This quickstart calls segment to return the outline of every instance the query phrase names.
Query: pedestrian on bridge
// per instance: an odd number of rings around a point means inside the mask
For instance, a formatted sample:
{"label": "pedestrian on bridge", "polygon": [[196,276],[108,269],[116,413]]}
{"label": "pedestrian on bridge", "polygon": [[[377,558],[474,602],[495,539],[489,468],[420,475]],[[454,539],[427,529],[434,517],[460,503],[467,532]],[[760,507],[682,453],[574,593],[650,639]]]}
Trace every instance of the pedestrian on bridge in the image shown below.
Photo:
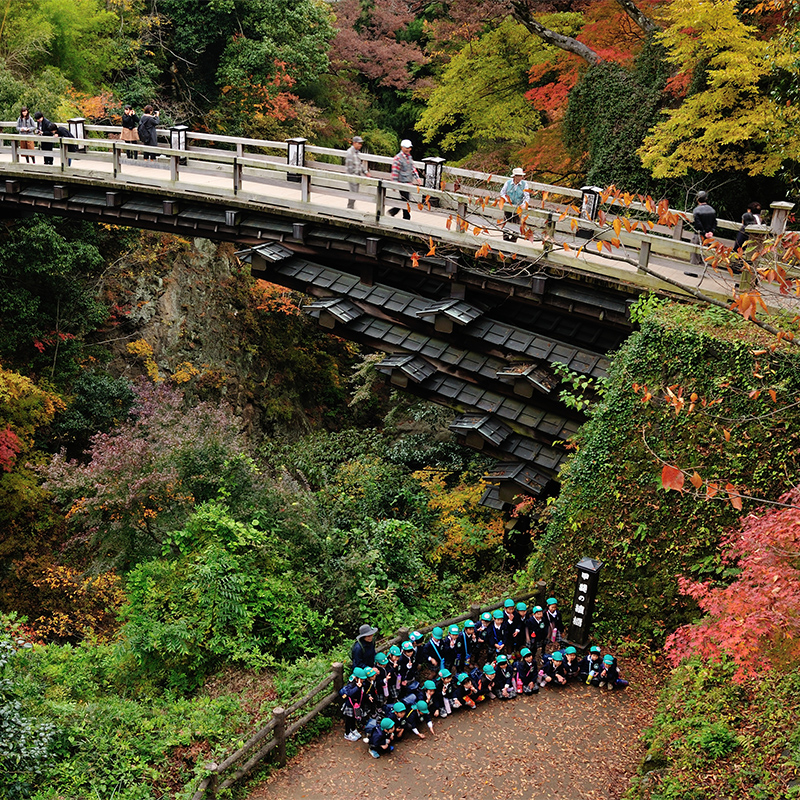
{"label": "pedestrian on bridge", "polygon": [[[693,222],[695,233],[692,239],[693,244],[705,245],[713,239],[717,223],[716,211],[708,202],[708,194],[704,191],[699,191],[696,196],[697,204],[693,211]],[[690,259],[692,265],[701,265],[705,263],[704,255],[693,252]]]}
{"label": "pedestrian on bridge", "polygon": [[[142,144],[152,147],[158,147],[157,131],[158,117],[158,112],[154,112],[153,106],[148,104],[144,107],[143,112],[138,125],[138,137]],[[143,159],[155,161],[158,155],[154,153],[144,153]]]}
{"label": "pedestrian on bridge", "polygon": [[520,220],[520,210],[528,205],[530,201],[530,195],[527,184],[524,180],[525,172],[522,168],[514,168],[511,173],[512,177],[508,179],[501,190],[500,196],[502,201],[514,210],[508,210],[504,207],[503,212],[505,219],[503,234],[503,240],[515,242],[517,238],[506,229],[511,224],[518,224]]}
{"label": "pedestrian on bridge", "polygon": [[[130,143],[138,143],[139,139],[138,132],[139,118],[130,104],[126,104],[124,108],[121,123],[122,128],[121,137],[122,141]],[[129,159],[138,160],[138,150],[127,150],[126,154]]]}
{"label": "pedestrian on bridge", "polygon": [[[42,151],[49,152],[53,151],[52,137],[57,135],[57,125],[46,118],[41,111],[37,111],[34,115],[37,127],[36,133],[44,138],[40,146]],[[54,161],[53,156],[49,155],[44,157],[44,165],[53,165]]]}
{"label": "pedestrian on bridge", "polygon": [[[395,156],[392,163],[391,180],[396,182],[420,185],[421,180],[411,155],[412,142],[404,138],[401,142],[400,151]],[[400,197],[406,201],[406,207],[403,211],[403,219],[410,220],[410,192],[400,190]],[[400,208],[395,207],[388,210],[388,214],[393,217],[400,212]]]}
{"label": "pedestrian on bridge", "polygon": [[[28,108],[23,106],[16,124],[17,133],[20,135],[30,134],[35,136],[37,129],[37,124],[31,116]],[[23,140],[19,142],[19,148],[23,150],[30,151],[34,151],[34,142],[31,140]],[[35,163],[35,156],[26,154],[25,157],[27,163]]]}
{"label": "pedestrian on bridge", "polygon": [[[369,172],[361,159],[360,152],[363,146],[363,138],[357,135],[352,137],[352,146],[346,151],[345,162],[345,167],[348,174],[359,176],[369,176]],[[359,190],[359,183],[349,183],[350,192],[356,194]],[[355,198],[348,198],[347,209],[355,209]]]}

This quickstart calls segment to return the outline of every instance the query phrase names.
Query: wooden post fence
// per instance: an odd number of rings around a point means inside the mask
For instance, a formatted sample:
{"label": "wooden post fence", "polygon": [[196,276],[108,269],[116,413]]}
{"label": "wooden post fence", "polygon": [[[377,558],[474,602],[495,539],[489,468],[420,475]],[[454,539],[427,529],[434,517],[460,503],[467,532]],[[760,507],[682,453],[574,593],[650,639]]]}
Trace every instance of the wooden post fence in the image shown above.
{"label": "wooden post fence", "polygon": [[[273,709],[271,719],[250,738],[242,747],[219,763],[209,763],[206,767],[207,775],[200,780],[192,800],[214,800],[219,792],[232,787],[243,778],[273,750],[277,749],[277,761],[282,768],[287,762],[286,744],[288,739],[327,708],[340,700],[340,692],[345,683],[344,663],[337,662],[332,664],[330,674],[306,693],[286,706],[280,706]],[[485,606],[471,604],[469,612],[454,618],[443,620],[419,629],[421,633],[430,632],[435,626],[446,628],[469,619],[477,620],[481,614],[502,607],[504,602],[499,601]],[[546,584],[539,580],[534,591],[514,597],[515,602],[533,600],[539,605],[544,605],[546,594]],[[411,631],[410,627],[401,627],[394,637],[376,643],[376,649],[384,649],[390,645],[408,640]],[[293,716],[328,689],[329,691],[298,719],[292,721]],[[222,775],[233,768],[233,773],[226,778]]]}

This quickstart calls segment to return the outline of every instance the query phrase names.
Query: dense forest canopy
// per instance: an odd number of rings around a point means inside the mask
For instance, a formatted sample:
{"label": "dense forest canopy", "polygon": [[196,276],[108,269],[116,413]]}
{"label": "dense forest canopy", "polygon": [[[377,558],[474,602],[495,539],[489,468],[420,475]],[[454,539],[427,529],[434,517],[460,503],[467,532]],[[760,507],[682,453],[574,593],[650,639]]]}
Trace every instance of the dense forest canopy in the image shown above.
{"label": "dense forest canopy", "polygon": [[[778,797],[800,770],[800,730],[797,726],[798,608],[797,596],[800,371],[791,313],[780,320],[778,338],[718,305],[679,305],[644,296],[630,311],[636,330],[615,355],[608,382],[575,399],[589,419],[571,442],[558,498],[521,501],[510,517],[479,504],[487,458],[453,443],[450,412],[391,391],[376,378],[375,358],[315,327],[301,312],[304,297],[253,278],[228,245],[32,215],[0,226],[0,798],[117,797],[127,800],[191,796],[198,765],[230,751],[270,709],[320,678],[364,619],[385,631],[435,620],[516,587],[527,592],[540,579],[568,598],[574,560],[589,554],[606,562],[594,633],[625,656],[675,666],[647,742],[656,778],[631,787],[629,798]],[[214,133],[278,139],[301,135],[317,144],[343,148],[359,133],[369,151],[391,156],[408,136],[417,156],[438,154],[459,165],[504,174],[521,164],[532,177],[558,183],[611,185],[691,209],[698,189],[710,190],[719,214],[738,219],[749,200],[797,199],[799,48],[797,6],[784,0],[385,0],[4,0],[0,14],[0,119],[15,121],[23,104],[59,121],[78,114],[96,123],[119,124],[124,104],[158,106],[163,121]],[[794,233],[770,258],[800,258]]]}

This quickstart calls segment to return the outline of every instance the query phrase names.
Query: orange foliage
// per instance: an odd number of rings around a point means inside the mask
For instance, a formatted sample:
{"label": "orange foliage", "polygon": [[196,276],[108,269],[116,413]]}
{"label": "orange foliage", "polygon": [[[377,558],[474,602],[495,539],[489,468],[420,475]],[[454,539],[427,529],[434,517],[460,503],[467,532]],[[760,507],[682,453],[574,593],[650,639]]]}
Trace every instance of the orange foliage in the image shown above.
{"label": "orange foliage", "polygon": [[281,313],[291,316],[302,316],[302,311],[292,292],[284,287],[259,279],[252,291],[257,304],[256,309],[272,313]]}

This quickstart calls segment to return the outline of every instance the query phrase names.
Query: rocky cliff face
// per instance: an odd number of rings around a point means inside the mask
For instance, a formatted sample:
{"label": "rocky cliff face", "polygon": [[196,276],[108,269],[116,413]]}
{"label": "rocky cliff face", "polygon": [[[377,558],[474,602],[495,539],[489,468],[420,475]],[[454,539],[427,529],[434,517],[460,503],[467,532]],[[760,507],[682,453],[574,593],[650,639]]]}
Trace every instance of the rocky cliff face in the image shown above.
{"label": "rocky cliff face", "polygon": [[246,265],[238,263],[232,245],[215,243],[204,239],[187,240],[163,234],[143,233],[138,247],[106,271],[101,289],[115,309],[115,332],[107,336],[113,355],[110,367],[115,374],[135,377],[146,373],[152,380],[167,380],[179,385],[189,396],[225,398],[251,430],[308,429],[345,400],[341,375],[346,374],[355,356],[353,347],[322,332],[300,312],[301,297],[281,288],[253,280]]}

